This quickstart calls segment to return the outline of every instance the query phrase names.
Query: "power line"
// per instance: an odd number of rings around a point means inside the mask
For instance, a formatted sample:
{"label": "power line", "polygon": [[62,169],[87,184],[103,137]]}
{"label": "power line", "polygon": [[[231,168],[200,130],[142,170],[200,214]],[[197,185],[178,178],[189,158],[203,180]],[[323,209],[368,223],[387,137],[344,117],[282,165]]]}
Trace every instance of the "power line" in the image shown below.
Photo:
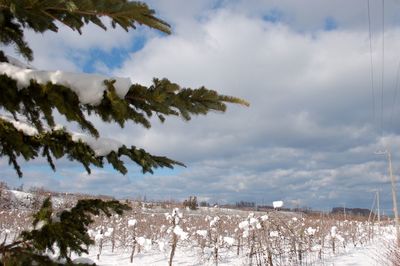
{"label": "power line", "polygon": [[372,51],[372,36],[371,23],[370,0],[367,0],[368,12],[368,20],[369,32],[369,36],[370,56],[370,64],[371,80],[370,78],[371,84],[371,93],[372,97],[373,119],[373,125],[377,124],[376,123],[376,116],[375,97],[374,78],[373,56]]}
{"label": "power line", "polygon": [[383,112],[384,106],[383,108],[384,102],[384,85],[385,61],[385,41],[384,43],[385,37],[385,0],[382,0],[382,70],[381,89],[381,114],[380,121],[381,137],[383,134]]}
{"label": "power line", "polygon": [[398,91],[399,87],[400,71],[400,59],[398,64],[396,78],[395,89],[393,99],[393,103],[392,110],[390,116],[390,121],[389,128],[391,128],[393,123],[393,118],[395,110],[397,98]]}

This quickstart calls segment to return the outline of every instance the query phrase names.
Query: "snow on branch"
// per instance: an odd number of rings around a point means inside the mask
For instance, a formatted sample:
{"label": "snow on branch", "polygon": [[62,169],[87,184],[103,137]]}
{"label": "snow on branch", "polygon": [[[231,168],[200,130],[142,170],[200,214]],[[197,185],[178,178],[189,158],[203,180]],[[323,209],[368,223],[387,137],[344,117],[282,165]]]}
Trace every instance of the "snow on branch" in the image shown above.
{"label": "snow on branch", "polygon": [[33,126],[26,122],[20,121],[18,121],[11,117],[7,116],[0,116],[0,119],[4,120],[11,123],[16,129],[26,135],[30,136],[34,136],[38,134],[39,133],[37,129]]}
{"label": "snow on branch", "polygon": [[[106,76],[96,74],[76,73],[57,71],[48,71],[36,70],[22,67],[22,65],[3,62],[0,65],[0,74],[4,74],[15,80],[19,89],[29,86],[31,80],[34,80],[38,83],[45,84],[49,82],[56,85],[62,85],[68,87],[76,93],[81,103],[86,104],[98,105],[103,98],[103,94],[107,87],[104,82],[106,80],[110,80],[110,78]],[[120,98],[124,98],[132,84],[129,78],[112,78],[111,80],[115,80],[113,86],[115,87],[116,93]]]}
{"label": "snow on branch", "polygon": [[[120,142],[114,139],[99,137],[100,138],[95,138],[91,136],[81,133],[75,132],[68,132],[62,125],[58,125],[52,129],[46,128],[44,132],[50,132],[53,130],[63,130],[71,135],[72,141],[77,142],[81,141],[89,146],[94,152],[96,156],[105,156],[112,152],[118,152],[119,148],[124,145]],[[39,134],[38,130],[34,126],[29,123],[25,121],[19,120],[18,121],[13,118],[9,116],[3,116],[5,115],[1,116],[0,115],[0,119],[4,120],[11,123],[17,130],[21,132],[25,135],[33,137],[34,136],[38,136]]]}
{"label": "snow on branch", "polygon": [[95,138],[86,134],[78,133],[73,132],[71,135],[72,136],[72,140],[76,142],[81,141],[85,143],[91,147],[97,156],[105,156],[113,151],[116,152],[120,149],[119,148],[123,146],[123,144],[113,139],[100,137],[101,138]]}
{"label": "snow on branch", "polygon": [[103,167],[105,161],[112,165],[114,169],[123,174],[127,174],[127,169],[121,159],[122,156],[125,156],[142,168],[143,173],[153,173],[153,169],[164,167],[172,168],[176,165],[185,166],[181,162],[172,160],[166,157],[160,156],[155,156],[148,153],[144,149],[139,149],[134,146],[128,147],[114,140],[106,138],[95,138],[79,133],[69,133],[64,127],[56,126],[51,129],[45,129],[41,133],[34,134],[34,127],[28,123],[21,121],[13,120],[12,118],[0,116],[0,146],[2,146],[2,150],[0,150],[0,156],[7,156],[9,159],[9,164],[13,165],[19,177],[22,177],[22,172],[16,158],[22,156],[26,161],[40,157],[45,157],[53,170],[55,170],[55,166],[53,162],[53,158],[58,159],[66,155],[69,160],[80,162],[85,168],[90,175],[91,170],[89,166]]}

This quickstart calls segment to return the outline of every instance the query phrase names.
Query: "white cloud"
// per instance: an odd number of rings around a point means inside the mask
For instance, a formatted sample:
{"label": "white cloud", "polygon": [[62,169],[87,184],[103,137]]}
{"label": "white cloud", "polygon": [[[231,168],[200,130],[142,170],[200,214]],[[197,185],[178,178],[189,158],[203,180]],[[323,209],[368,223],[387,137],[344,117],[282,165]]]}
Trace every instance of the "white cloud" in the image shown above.
{"label": "white cloud", "polygon": [[[373,157],[373,151],[380,145],[375,141],[380,131],[372,119],[368,29],[358,27],[340,28],[334,31],[315,30],[300,32],[289,24],[267,22],[256,16],[249,16],[230,9],[216,11],[205,20],[197,21],[196,35],[183,33],[163,38],[154,38],[140,51],[133,54],[116,73],[129,76],[136,81],[148,84],[153,77],[167,77],[185,86],[197,87],[205,85],[221,92],[247,98],[251,103],[250,109],[233,107],[227,114],[196,119],[187,125],[174,120],[140,135],[138,142],[152,150],[161,150],[189,162],[189,169],[184,171],[188,179],[199,179],[198,183],[205,182],[209,191],[215,187],[214,198],[231,200],[253,194],[253,198],[260,198],[254,190],[261,190],[267,193],[285,192],[287,197],[312,205],[317,203],[307,198],[309,190],[329,193],[325,198],[337,203],[343,197],[351,201],[351,191],[346,188],[370,171],[383,172],[385,168],[377,170],[371,168],[379,158]],[[386,70],[396,68],[399,29],[394,27],[386,31]],[[393,91],[386,89],[384,116],[386,122],[391,108]],[[382,182],[377,175],[372,175],[364,187],[362,178],[357,185],[362,190]],[[374,67],[380,70],[379,51],[378,47],[373,50]],[[285,149],[296,152],[297,156],[286,157],[279,153]],[[385,78],[391,81],[395,79],[395,73],[387,71]],[[354,153],[359,147],[369,147],[367,151]],[[376,69],[375,79],[379,85],[380,73]],[[374,40],[374,47],[379,45],[379,35]],[[341,179],[344,175],[351,181],[347,184]],[[208,194],[196,185],[200,195]],[[216,179],[212,181],[204,176],[212,176]],[[369,197],[361,204],[369,204]],[[385,129],[397,131],[397,127]],[[228,191],[240,191],[240,195]],[[286,168],[288,173],[279,174]],[[354,202],[361,203],[355,196]],[[298,178],[302,184],[296,184]]]}
{"label": "white cloud", "polygon": [[[120,141],[146,148],[150,152],[171,157],[186,163],[189,167],[172,174],[158,173],[141,177],[134,171],[128,178],[106,172],[95,172],[93,179],[84,175],[80,187],[65,183],[51,186],[78,190],[109,191],[110,186],[117,195],[147,194],[147,198],[185,198],[192,194],[215,201],[254,200],[260,202],[270,202],[278,198],[288,202],[322,208],[339,205],[369,207],[373,196],[372,190],[378,188],[387,189],[386,159],[373,153],[385,143],[391,144],[395,166],[399,162],[396,152],[399,145],[398,107],[393,107],[394,95],[393,85],[399,58],[397,49],[400,45],[400,29],[395,17],[399,5],[395,1],[387,3],[385,42],[385,87],[383,117],[384,133],[382,139],[379,122],[380,113],[381,50],[379,6],[372,4],[373,54],[375,87],[376,121],[373,120],[370,75],[370,61],[367,17],[365,1],[311,1],[307,3],[285,1],[251,2],[245,1],[151,2],[162,17],[174,25],[174,34],[170,36],[148,35],[143,49],[130,54],[119,69],[114,69],[113,74],[130,77],[134,81],[148,85],[153,77],[165,77],[184,86],[197,87],[204,85],[219,92],[245,98],[251,102],[251,108],[231,106],[225,115],[216,114],[195,118],[188,123],[172,118],[162,124],[155,122],[152,129],[148,130],[130,124],[122,131],[114,126],[95,123],[101,128],[104,137],[116,136]],[[115,47],[129,47],[133,36],[119,31],[102,33],[88,27],[88,34],[79,37],[75,34],[64,30],[58,35],[45,35],[47,44],[30,36],[37,46],[37,61],[40,66],[52,67],[52,62],[71,68],[77,67],[79,60],[85,61],[85,51],[96,46],[107,51]],[[324,31],[325,20],[331,17],[339,27],[332,31]],[[95,67],[101,71],[111,71],[102,61],[97,61]],[[270,22],[264,18],[278,11],[278,21]],[[80,53],[69,59],[66,51],[72,48]],[[389,199],[381,199],[389,206]],[[56,53],[58,44],[62,52]]]}
{"label": "white cloud", "polygon": [[[82,70],[84,63],[90,59],[90,50],[97,49],[109,53],[116,48],[126,50],[130,50],[134,41],[138,38],[144,38],[147,36],[151,36],[155,33],[148,32],[145,28],[141,28],[127,32],[120,27],[112,28],[109,19],[102,19],[107,28],[107,32],[93,24],[89,24],[83,27],[81,34],[59,23],[57,25],[59,28],[58,32],[47,31],[42,34],[38,34],[30,30],[25,30],[25,38],[34,53],[34,58],[32,65],[39,69],[53,70],[76,71]],[[6,47],[6,52],[20,58],[11,47]]]}

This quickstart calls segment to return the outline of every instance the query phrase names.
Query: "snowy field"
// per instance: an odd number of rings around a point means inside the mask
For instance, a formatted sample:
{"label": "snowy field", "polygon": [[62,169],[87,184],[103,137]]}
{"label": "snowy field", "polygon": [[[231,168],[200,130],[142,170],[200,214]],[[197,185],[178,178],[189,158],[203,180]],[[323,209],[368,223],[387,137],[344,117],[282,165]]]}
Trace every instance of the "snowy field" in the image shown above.
{"label": "snowy field", "polygon": [[[382,256],[381,251],[384,251],[385,246],[379,241],[386,241],[386,239],[376,239],[376,241],[365,246],[360,247],[350,248],[338,254],[320,261],[316,261],[312,263],[304,263],[304,265],[329,266],[372,266],[393,265],[388,259]],[[83,258],[88,258],[93,262],[100,266],[133,265],[152,265],[156,266],[160,265],[168,265],[168,254],[157,252],[147,252],[143,254],[139,254],[133,259],[133,263],[130,263],[130,259],[129,252],[112,253],[109,247],[104,250],[100,260],[95,259],[97,250],[92,249],[89,255],[83,256]],[[206,258],[200,253],[193,252],[190,248],[181,248],[183,249],[178,251],[174,258],[173,265],[217,265],[211,258]],[[218,265],[250,265],[249,259],[244,255],[238,256],[233,252],[223,252],[218,262]],[[289,265],[291,264],[276,264],[279,265]],[[295,263],[291,265],[297,265]]]}
{"label": "snowy field", "polygon": [[[370,266],[393,265],[389,257],[386,256],[388,251],[388,245],[394,241],[393,227],[389,226],[381,229],[383,231],[369,242],[355,247],[351,245],[344,247],[344,241],[341,242],[342,247],[334,254],[329,252],[321,259],[311,254],[306,254],[303,260],[303,265],[334,266],[342,266],[346,265],[351,266]],[[90,249],[89,255],[82,256],[82,258],[89,258],[91,262],[104,266],[119,265],[168,265],[169,259],[169,250],[162,251],[155,249],[150,249],[134,256],[131,264],[130,256],[131,250],[128,249],[111,252],[111,246],[106,244],[103,248],[100,258],[97,260],[98,246]],[[216,265],[212,247],[201,251],[196,245],[186,246],[182,244],[175,255],[173,261],[173,265]],[[262,261],[258,264],[256,259],[251,260],[249,257],[249,250],[242,252],[238,255],[236,248],[233,244],[231,248],[220,248],[219,252],[218,265],[268,265]],[[291,261],[287,258],[283,261],[275,260],[273,265],[300,265],[298,258]]]}
{"label": "snowy field", "polygon": [[[318,214],[307,215],[300,213],[273,211],[269,212],[254,212],[217,208],[200,208],[196,210],[178,209],[176,204],[159,204],[136,202],[130,202],[132,210],[121,216],[116,215],[111,217],[102,216],[96,217],[88,232],[96,244],[89,248],[89,254],[73,255],[79,262],[91,261],[99,265],[168,265],[171,259],[173,265],[322,265],[358,265],[362,266],[375,265],[391,265],[390,260],[395,257],[390,252],[394,237],[393,221],[387,219],[381,222],[381,226],[365,217],[336,215]],[[11,208],[0,211],[0,241],[11,242],[25,229],[30,228],[32,208],[28,206],[41,201],[29,193],[10,191],[9,195]],[[74,197],[55,197],[55,208],[63,208],[72,204]]]}

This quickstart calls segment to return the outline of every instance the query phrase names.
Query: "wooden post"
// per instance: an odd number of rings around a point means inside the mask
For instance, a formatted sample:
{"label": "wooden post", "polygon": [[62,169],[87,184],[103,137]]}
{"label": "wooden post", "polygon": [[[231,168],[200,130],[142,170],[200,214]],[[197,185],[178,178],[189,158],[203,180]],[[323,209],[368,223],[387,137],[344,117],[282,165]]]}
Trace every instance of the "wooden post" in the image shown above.
{"label": "wooden post", "polygon": [[393,204],[393,208],[395,219],[395,224],[397,240],[397,244],[400,248],[400,241],[399,222],[397,205],[397,201],[396,184],[395,176],[393,175],[391,158],[391,154],[389,150],[387,150],[387,154],[389,165],[389,174],[391,179],[392,195]]}

